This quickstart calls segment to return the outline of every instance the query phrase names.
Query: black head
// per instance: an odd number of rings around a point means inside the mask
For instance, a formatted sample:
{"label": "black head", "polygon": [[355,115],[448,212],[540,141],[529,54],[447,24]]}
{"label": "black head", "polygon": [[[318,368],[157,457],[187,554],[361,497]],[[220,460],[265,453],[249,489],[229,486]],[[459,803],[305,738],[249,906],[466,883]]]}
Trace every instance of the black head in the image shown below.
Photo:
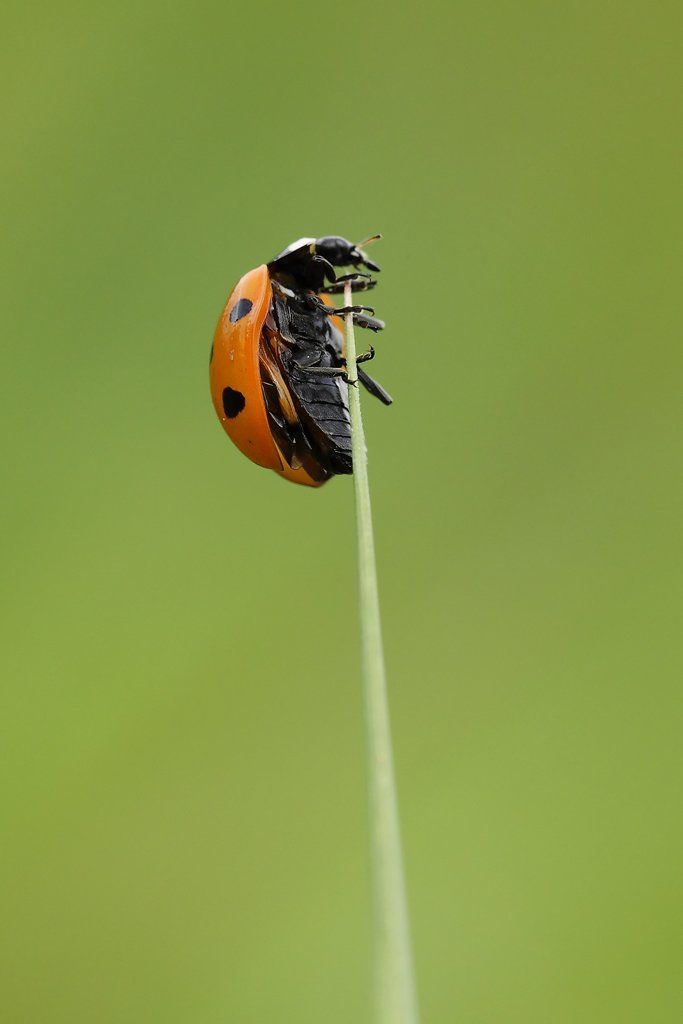
{"label": "black head", "polygon": [[[268,265],[270,273],[284,284],[307,288],[317,291],[324,285],[325,280],[334,282],[336,278],[334,268],[352,266],[356,268],[362,266],[374,271],[380,271],[379,266],[369,259],[361,247],[362,243],[358,245],[338,236],[324,236],[318,239],[305,238],[293,243],[271,261]],[[373,236],[368,242],[380,236]]]}
{"label": "black head", "polygon": [[335,267],[342,267],[351,266],[356,267],[363,266],[372,271],[379,272],[381,268],[368,258],[361,245],[374,240],[380,236],[375,236],[364,243],[354,244],[339,236],[323,236],[315,241],[315,251]]}

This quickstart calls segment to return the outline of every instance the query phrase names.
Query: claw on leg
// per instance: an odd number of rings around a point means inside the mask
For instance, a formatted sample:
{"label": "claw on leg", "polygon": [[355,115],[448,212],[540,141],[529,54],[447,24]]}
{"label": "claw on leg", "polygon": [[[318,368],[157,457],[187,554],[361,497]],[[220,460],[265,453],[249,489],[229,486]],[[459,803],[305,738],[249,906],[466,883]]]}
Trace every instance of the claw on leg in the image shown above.
{"label": "claw on leg", "polygon": [[370,361],[375,358],[375,349],[371,344],[368,351],[357,356],[356,361],[357,364]]}

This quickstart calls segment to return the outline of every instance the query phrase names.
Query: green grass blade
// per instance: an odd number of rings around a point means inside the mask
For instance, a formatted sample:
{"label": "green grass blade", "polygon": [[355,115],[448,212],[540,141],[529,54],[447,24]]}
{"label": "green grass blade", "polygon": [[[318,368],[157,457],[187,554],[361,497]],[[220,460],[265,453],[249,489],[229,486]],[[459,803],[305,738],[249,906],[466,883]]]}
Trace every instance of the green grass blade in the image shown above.
{"label": "green grass blade", "polygon": [[[373,936],[375,987],[375,1024],[418,1024],[418,1013],[401,845],[382,639],[376,564],[368,475],[367,451],[362,420],[359,389],[359,384],[348,387],[351,418],[359,574],[359,605],[361,640],[361,657],[366,735],[373,901]],[[345,316],[347,373],[351,381],[357,380],[355,336],[352,313]],[[352,305],[351,287],[346,283],[344,305]]]}

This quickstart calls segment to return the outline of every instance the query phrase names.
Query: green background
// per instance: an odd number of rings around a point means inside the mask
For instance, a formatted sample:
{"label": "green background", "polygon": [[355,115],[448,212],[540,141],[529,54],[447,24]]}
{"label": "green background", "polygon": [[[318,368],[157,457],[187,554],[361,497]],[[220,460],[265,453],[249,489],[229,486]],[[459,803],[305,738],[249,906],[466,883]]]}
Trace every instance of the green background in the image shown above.
{"label": "green background", "polygon": [[375,305],[388,324],[372,370],[397,399],[391,410],[365,399],[400,799],[420,995],[425,1024],[668,1022],[681,1019],[680,963],[681,394],[679,4],[629,3],[257,4],[82,2],[6,6],[2,25],[2,502],[3,1018],[12,1024],[240,1024],[368,1022],[371,978],[362,717],[357,653],[352,481],[337,478],[319,492],[295,487],[246,461],[223,435],[210,404],[206,366],[213,327],[234,280],[300,235],[385,233],[372,253],[383,267]]}

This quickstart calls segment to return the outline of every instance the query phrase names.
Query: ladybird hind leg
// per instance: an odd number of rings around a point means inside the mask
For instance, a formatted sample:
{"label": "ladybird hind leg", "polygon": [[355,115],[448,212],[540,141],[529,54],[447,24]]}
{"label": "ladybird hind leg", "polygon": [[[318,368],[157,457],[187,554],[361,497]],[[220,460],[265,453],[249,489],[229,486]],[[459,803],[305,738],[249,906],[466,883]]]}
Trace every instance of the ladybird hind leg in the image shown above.
{"label": "ladybird hind leg", "polygon": [[314,375],[320,378],[329,378],[340,377],[344,379],[346,376],[346,370],[344,366],[327,367],[307,366],[298,362],[293,359],[293,365],[300,374],[305,375]]}
{"label": "ladybird hind leg", "polygon": [[384,404],[388,406],[392,404],[393,400],[389,393],[376,381],[371,377],[362,369],[358,368],[358,378],[368,392],[370,394],[377,398]]}
{"label": "ladybird hind leg", "polygon": [[388,406],[393,404],[393,398],[382,386],[361,368],[360,364],[373,360],[376,354],[374,347],[370,345],[369,350],[356,356],[356,372],[358,377],[354,380],[350,380],[346,372],[346,358],[340,355],[341,367],[321,368],[301,368],[306,372],[316,372],[320,375],[331,376],[339,377],[349,384],[355,386],[360,382],[369,393]]}
{"label": "ladybird hind leg", "polygon": [[[337,376],[341,376],[345,373],[346,361],[345,357],[339,355],[341,362],[341,366],[318,367],[320,366],[308,366],[293,359],[294,366],[300,371],[304,373],[313,373],[319,376],[333,377]],[[368,351],[357,355],[356,360],[357,364],[373,360],[376,354],[374,346],[370,345]]]}
{"label": "ladybird hind leg", "polygon": [[360,354],[356,358],[356,362],[357,364],[370,361],[374,359],[376,354],[374,348],[371,344],[368,351]]}
{"label": "ladybird hind leg", "polygon": [[[349,378],[345,365],[333,367],[308,367],[294,361],[295,370],[301,377],[312,376],[318,379],[338,379],[350,386],[358,387],[358,377],[353,380]],[[364,358],[373,358],[367,352]],[[363,371],[357,370],[358,375]]]}

